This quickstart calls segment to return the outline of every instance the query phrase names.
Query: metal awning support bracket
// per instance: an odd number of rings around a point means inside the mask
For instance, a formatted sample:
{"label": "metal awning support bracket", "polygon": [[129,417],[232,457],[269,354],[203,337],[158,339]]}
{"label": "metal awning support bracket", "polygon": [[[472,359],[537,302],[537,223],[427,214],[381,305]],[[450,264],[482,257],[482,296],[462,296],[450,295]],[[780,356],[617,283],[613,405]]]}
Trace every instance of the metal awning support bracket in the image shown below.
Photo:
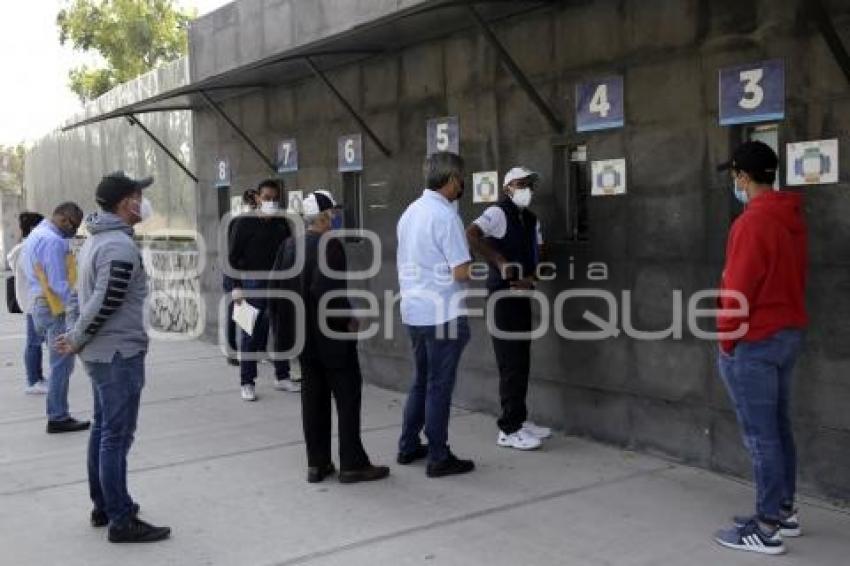
{"label": "metal awning support bracket", "polygon": [[850,56],[846,47],[838,34],[826,8],[823,4],[822,0],[803,0],[802,7],[815,22],[832,53],[836,61],[849,83],[850,81]]}
{"label": "metal awning support bracket", "polygon": [[126,116],[129,123],[133,126],[137,126],[189,177],[196,183],[198,182],[198,177],[190,171],[186,165],[160,140],[143,124],[138,119],[134,114],[130,113]]}
{"label": "metal awning support bracket", "polygon": [[204,90],[198,92],[212,110],[222,118],[249,146],[256,154],[269,168],[272,172],[277,173],[277,168],[274,162],[266,156],[254,141],[226,114],[219,104],[214,101]]}

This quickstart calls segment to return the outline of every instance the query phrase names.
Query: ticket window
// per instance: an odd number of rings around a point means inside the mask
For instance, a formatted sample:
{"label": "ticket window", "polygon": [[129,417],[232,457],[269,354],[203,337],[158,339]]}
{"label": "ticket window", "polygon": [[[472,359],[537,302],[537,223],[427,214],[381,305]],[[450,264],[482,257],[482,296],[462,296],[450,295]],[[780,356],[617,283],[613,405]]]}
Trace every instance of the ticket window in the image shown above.
{"label": "ticket window", "polygon": [[342,173],[343,211],[343,228],[350,230],[362,230],[364,222],[362,186],[362,174],[354,172]]}
{"label": "ticket window", "polygon": [[[778,156],[780,155],[779,148],[779,128],[778,124],[758,124],[760,125],[749,126],[744,129],[744,134],[743,139],[749,141],[760,141],[771,147]],[[781,159],[780,166],[777,170],[776,179],[774,183],[774,189],[778,190],[780,185]]]}
{"label": "ticket window", "polygon": [[587,241],[589,237],[589,199],[590,185],[589,170],[586,145],[578,145],[567,148],[566,171],[566,187],[567,191],[566,212],[567,239],[571,241]]}

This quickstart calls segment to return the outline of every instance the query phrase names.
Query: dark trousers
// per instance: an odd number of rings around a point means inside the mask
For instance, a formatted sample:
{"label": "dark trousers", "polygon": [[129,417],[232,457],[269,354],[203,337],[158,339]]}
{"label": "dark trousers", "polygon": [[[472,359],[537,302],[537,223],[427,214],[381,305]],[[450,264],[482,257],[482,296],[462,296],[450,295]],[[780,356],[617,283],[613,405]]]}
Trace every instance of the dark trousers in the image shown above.
{"label": "dark trousers", "polygon": [[[506,434],[512,434],[521,429],[528,416],[526,402],[530,368],[530,340],[514,338],[503,339],[493,336],[492,341],[500,377],[499,390],[502,413],[497,422],[500,430]],[[501,297],[494,306],[492,325],[503,332],[522,332],[527,333],[532,330],[532,318],[531,299],[527,297]]]}
{"label": "dark trousers", "polygon": [[730,356],[721,351],[719,363],[721,374],[735,408],[745,445],[751,456],[757,493],[756,512],[761,519],[768,522],[780,520],[780,509],[793,507],[796,488],[796,453],[791,420],[791,390],[793,369],[801,348],[802,334],[801,330],[783,330],[768,338],[757,342],[739,342]]}
{"label": "dark trousers", "polygon": [[144,352],[127,359],[116,353],[111,363],[84,362],[91,380],[94,403],[93,421],[90,434],[87,463],[90,495],[95,507],[105,512],[112,525],[123,526],[130,518],[133,502],[127,487],[127,457],[134,440],[142,392],[145,381]]}
{"label": "dark trousers", "polygon": [[[420,434],[423,429],[428,440],[428,460],[433,463],[441,462],[449,456],[448,433],[452,396],[456,380],[456,375],[461,355],[470,338],[469,326],[466,317],[460,317],[440,326],[406,326],[410,336],[414,360],[414,379],[404,408],[402,432],[399,443],[399,452],[405,454],[413,453],[421,444]],[[451,333],[454,324],[456,333]]]}
{"label": "dark trousers", "polygon": [[[256,354],[268,351],[269,331],[269,319],[265,302],[255,304],[260,310],[256,320],[252,336],[240,331],[241,337],[240,354],[256,355]],[[254,385],[258,373],[257,360],[240,359],[240,377],[241,385]],[[273,360],[276,378],[280,380],[290,378],[290,365],[289,360]]]}
{"label": "dark trousers", "polygon": [[310,356],[301,356],[302,380],[301,394],[303,427],[307,451],[308,467],[324,466],[331,462],[332,397],[336,403],[338,427],[340,470],[345,471],[359,470],[371,464],[362,444],[360,430],[362,378],[355,346],[353,344],[344,367],[330,367],[320,359]]}

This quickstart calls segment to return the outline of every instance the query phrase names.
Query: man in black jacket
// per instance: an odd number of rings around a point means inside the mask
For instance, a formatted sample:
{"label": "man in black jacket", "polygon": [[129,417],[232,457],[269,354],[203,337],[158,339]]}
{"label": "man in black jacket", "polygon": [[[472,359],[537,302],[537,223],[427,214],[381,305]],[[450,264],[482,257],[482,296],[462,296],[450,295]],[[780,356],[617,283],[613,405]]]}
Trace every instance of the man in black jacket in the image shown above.
{"label": "man in black jacket", "polygon": [[[267,309],[268,299],[263,295],[268,283],[267,279],[257,279],[257,274],[270,272],[274,264],[276,252],[291,234],[286,219],[280,214],[281,184],[278,180],[268,179],[258,185],[259,214],[246,214],[235,221],[230,238],[229,260],[231,267],[241,273],[231,280],[233,287],[231,293],[235,304],[245,300],[259,311],[252,334],[243,333],[239,346],[240,360],[241,398],[246,401],[256,401],[255,382],[257,375],[257,355],[267,350],[269,327]],[[300,385],[291,381],[289,360],[275,360],[276,389],[293,392],[300,392]]]}
{"label": "man in black jacket", "polygon": [[[304,198],[303,207],[307,229],[304,242],[304,264],[300,274],[293,278],[275,280],[270,287],[295,292],[303,301],[305,317],[299,321],[295,314],[292,302],[285,299],[273,299],[270,304],[272,325],[278,352],[290,350],[298,333],[305,339],[300,358],[302,372],[302,414],[308,461],[307,482],[316,483],[335,472],[331,454],[331,405],[333,396],[337,406],[340,458],[339,480],[344,484],[383,479],[389,475],[389,467],[372,465],[363,447],[360,434],[361,393],[362,383],[355,335],[345,338],[330,336],[326,329],[336,333],[355,333],[358,328],[357,319],[347,316],[333,316],[332,310],[350,311],[351,307],[346,296],[331,297],[325,309],[320,308],[322,298],[329,292],[345,292],[347,288],[345,276],[331,277],[320,269],[320,244],[325,233],[340,226],[341,215],[331,195],[325,191],[317,191]],[[348,266],[342,241],[332,237],[327,239],[325,259],[327,268],[342,275]],[[279,273],[295,265],[297,243],[291,238],[281,247],[274,269]]]}

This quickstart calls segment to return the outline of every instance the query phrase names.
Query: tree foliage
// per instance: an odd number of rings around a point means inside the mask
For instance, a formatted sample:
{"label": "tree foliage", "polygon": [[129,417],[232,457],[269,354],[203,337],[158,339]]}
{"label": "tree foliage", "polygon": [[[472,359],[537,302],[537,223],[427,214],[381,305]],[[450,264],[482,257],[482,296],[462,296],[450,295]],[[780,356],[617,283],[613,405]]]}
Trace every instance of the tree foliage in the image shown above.
{"label": "tree foliage", "polygon": [[195,12],[182,9],[172,0],[65,0],[65,6],[59,11],[56,21],[61,45],[69,43],[76,49],[86,52],[96,52],[104,59],[105,67],[81,66],[69,71],[69,86],[84,102],[95,98],[118,85],[177,58],[186,53],[188,45],[187,30],[188,22],[195,18]]}
{"label": "tree foliage", "polygon": [[22,191],[24,170],[25,148],[22,144],[15,146],[8,146],[0,145],[0,191],[5,191],[19,193]]}

